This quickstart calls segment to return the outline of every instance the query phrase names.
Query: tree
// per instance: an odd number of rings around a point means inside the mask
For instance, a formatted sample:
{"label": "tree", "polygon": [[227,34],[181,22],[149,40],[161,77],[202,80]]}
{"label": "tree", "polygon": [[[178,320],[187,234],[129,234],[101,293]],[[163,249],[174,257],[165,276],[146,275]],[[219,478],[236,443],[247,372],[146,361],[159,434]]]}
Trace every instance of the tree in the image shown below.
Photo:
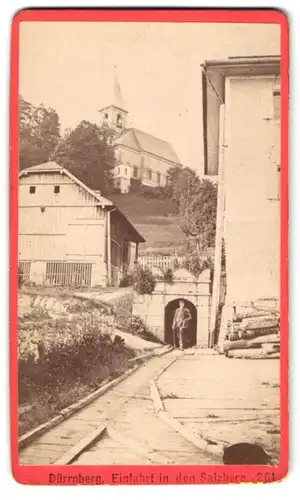
{"label": "tree", "polygon": [[195,171],[187,167],[183,168],[179,167],[173,167],[169,170],[167,183],[165,190],[166,196],[176,204],[177,210],[180,220],[179,225],[182,231],[187,235],[189,239],[195,242],[198,255],[202,254],[204,249],[214,246],[216,226],[217,190],[217,186],[207,179],[201,179],[197,176]]}
{"label": "tree", "polygon": [[194,170],[193,170],[188,167],[183,168],[176,166],[170,168],[168,172],[167,183],[164,189],[165,194],[170,200],[174,202],[179,213],[181,206],[186,203],[197,187],[197,186],[200,181]]}
{"label": "tree", "polygon": [[114,152],[108,137],[103,130],[96,125],[86,121],[81,121],[79,125],[74,129],[68,132],[61,141],[52,156],[52,159],[67,169],[80,180],[92,189],[97,189],[104,193],[108,193],[112,190],[113,169],[115,165],[115,159]]}
{"label": "tree", "polygon": [[20,95],[19,102],[19,139],[20,143],[19,148],[19,165],[20,169],[27,168],[39,164],[47,162],[58,144],[60,137],[60,127],[58,115],[54,109],[50,108],[46,109],[42,103],[38,108],[26,101]]}
{"label": "tree", "polygon": [[214,246],[215,241],[216,223],[217,195],[217,186],[205,178],[204,180],[200,180],[195,190],[181,206],[180,212],[181,216],[181,221],[180,225],[182,230],[188,237],[193,239],[196,243],[196,248],[199,253],[205,249]]}

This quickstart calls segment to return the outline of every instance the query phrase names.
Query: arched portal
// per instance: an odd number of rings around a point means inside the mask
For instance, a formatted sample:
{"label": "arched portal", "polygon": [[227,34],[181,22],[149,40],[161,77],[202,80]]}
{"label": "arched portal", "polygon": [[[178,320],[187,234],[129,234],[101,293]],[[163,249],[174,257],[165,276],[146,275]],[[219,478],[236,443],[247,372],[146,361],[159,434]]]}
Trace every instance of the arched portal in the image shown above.
{"label": "arched portal", "polygon": [[196,308],[193,303],[186,299],[179,298],[169,302],[166,306],[165,309],[164,334],[164,339],[167,344],[173,345],[173,332],[172,327],[174,315],[176,310],[179,306],[179,301],[184,299],[185,307],[190,310],[192,317],[188,327],[185,331],[184,338],[184,347],[190,347],[196,345],[197,339],[197,312]]}

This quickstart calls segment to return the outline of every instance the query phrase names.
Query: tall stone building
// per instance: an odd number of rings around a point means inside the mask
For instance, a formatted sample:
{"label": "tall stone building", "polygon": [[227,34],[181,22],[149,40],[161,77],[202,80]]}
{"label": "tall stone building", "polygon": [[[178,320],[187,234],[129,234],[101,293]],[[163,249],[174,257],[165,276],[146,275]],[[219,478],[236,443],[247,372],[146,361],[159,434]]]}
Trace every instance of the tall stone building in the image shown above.
{"label": "tall stone building", "polygon": [[172,146],[167,142],[159,138],[133,127],[128,128],[128,112],[125,107],[121,92],[120,86],[115,76],[113,97],[112,102],[107,106],[99,110],[100,116],[100,124],[104,128],[111,134],[111,140],[114,147],[117,162],[114,172],[114,186],[120,189],[122,193],[127,193],[134,180],[139,181],[144,185],[153,187],[166,185],[168,169],[175,166],[182,166]]}

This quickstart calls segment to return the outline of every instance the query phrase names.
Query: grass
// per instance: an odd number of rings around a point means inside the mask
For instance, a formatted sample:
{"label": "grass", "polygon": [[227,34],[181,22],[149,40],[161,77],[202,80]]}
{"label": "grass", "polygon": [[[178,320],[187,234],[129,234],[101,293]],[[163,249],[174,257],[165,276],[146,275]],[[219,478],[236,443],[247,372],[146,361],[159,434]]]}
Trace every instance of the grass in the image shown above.
{"label": "grass", "polygon": [[146,240],[146,242],[140,246],[140,253],[150,250],[156,252],[162,251],[169,252],[175,249],[184,247],[188,239],[179,227],[179,221],[178,216],[174,215],[176,211],[175,205],[168,200],[150,198],[150,199],[138,194],[127,194],[125,195],[115,195],[111,196],[112,200],[118,207],[129,219]]}
{"label": "grass", "polygon": [[113,356],[111,362],[105,365],[96,364],[89,369],[87,374],[81,378],[71,376],[62,378],[60,383],[37,387],[31,386],[30,380],[27,380],[27,394],[22,391],[24,403],[20,407],[25,409],[19,413],[19,434],[21,435],[46,422],[58,414],[63,409],[78,401],[97,389],[102,385],[113,379],[118,377],[135,365],[127,362],[134,357],[134,352],[126,347],[121,355]]}

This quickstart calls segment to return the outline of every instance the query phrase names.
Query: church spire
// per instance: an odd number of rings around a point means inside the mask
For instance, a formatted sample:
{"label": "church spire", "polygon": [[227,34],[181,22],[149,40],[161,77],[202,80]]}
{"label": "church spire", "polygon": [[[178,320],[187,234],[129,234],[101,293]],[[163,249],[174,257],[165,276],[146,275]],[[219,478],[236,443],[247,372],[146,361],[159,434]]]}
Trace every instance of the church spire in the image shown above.
{"label": "church spire", "polygon": [[121,88],[116,74],[115,72],[114,79],[113,96],[113,100],[112,104],[121,109],[125,110],[124,101],[122,95]]}
{"label": "church spire", "polygon": [[116,73],[116,68],[115,66],[113,88],[112,87],[113,92],[110,101],[107,106],[98,110],[100,114],[100,122],[102,127],[109,128],[115,135],[119,135],[126,127],[126,123],[128,112],[125,107],[120,85]]}

